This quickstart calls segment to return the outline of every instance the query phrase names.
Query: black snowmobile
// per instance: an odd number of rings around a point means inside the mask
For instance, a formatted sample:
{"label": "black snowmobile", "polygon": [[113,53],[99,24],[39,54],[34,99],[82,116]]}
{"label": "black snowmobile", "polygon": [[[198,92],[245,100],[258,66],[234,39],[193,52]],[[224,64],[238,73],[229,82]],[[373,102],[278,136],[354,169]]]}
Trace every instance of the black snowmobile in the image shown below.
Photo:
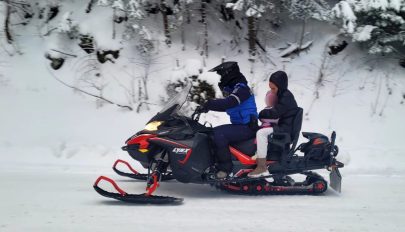
{"label": "black snowmobile", "polygon": [[[122,149],[128,152],[131,157],[141,163],[143,167],[148,169],[148,174],[142,174],[136,171],[128,162],[118,159],[112,167],[117,174],[135,179],[145,180],[147,185],[145,194],[130,194],[121,189],[112,179],[102,176],[97,179],[94,185],[94,189],[103,196],[127,202],[138,203],[163,204],[172,204],[181,203],[183,199],[173,197],[152,195],[159,185],[159,182],[174,179],[183,183],[209,184],[227,192],[239,194],[261,195],[266,194],[319,194],[327,191],[327,183],[323,177],[311,170],[321,169],[325,168],[330,171],[330,186],[337,191],[341,192],[341,176],[338,170],[344,165],[335,159],[339,150],[335,143],[335,131],[329,140],[327,136],[316,133],[303,132],[302,135],[310,141],[303,143],[296,148],[302,122],[302,109],[299,109],[294,119],[293,133],[274,133],[269,136],[269,148],[267,156],[269,175],[264,177],[250,178],[246,175],[255,168],[256,163],[253,157],[256,151],[255,139],[241,142],[230,146],[234,167],[232,175],[225,179],[215,179],[215,161],[212,138],[212,127],[208,127],[199,123],[199,114],[195,113],[190,117],[185,116],[180,110],[185,103],[191,87],[190,82],[185,88],[148,122],[145,128],[128,139]],[[102,189],[98,185],[101,180],[110,182],[119,193],[109,192]],[[305,181],[297,182],[289,176],[293,174],[301,174],[305,176]],[[132,172],[123,172],[117,168],[118,164],[124,165]],[[294,154],[300,150],[302,155]]]}

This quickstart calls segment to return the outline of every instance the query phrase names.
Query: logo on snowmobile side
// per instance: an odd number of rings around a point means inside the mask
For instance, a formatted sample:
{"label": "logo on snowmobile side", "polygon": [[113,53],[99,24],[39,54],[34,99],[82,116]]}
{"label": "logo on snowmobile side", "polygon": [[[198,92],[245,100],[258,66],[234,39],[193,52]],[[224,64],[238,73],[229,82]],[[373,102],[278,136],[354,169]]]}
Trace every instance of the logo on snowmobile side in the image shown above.
{"label": "logo on snowmobile side", "polygon": [[178,154],[186,154],[188,153],[190,149],[188,148],[175,148],[171,151]]}

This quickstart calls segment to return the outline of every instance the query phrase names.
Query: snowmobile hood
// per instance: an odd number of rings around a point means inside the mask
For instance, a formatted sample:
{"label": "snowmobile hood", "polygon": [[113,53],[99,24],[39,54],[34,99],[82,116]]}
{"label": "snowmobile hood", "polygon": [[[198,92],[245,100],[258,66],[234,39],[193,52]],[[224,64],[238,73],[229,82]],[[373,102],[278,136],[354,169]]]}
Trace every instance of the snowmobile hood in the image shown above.
{"label": "snowmobile hood", "polygon": [[219,84],[218,84],[220,89],[222,90],[227,86],[232,88],[234,86],[238,83],[248,84],[247,83],[247,81],[243,74],[241,73],[238,65],[237,62],[232,61],[228,61],[221,64],[208,71],[211,72],[217,72],[217,74],[221,76],[221,78]]}
{"label": "snowmobile hood", "polygon": [[274,73],[273,73],[270,77],[269,81],[273,83],[277,86],[280,91],[280,92],[287,89],[288,87],[288,79],[287,74],[283,71],[278,71]]}

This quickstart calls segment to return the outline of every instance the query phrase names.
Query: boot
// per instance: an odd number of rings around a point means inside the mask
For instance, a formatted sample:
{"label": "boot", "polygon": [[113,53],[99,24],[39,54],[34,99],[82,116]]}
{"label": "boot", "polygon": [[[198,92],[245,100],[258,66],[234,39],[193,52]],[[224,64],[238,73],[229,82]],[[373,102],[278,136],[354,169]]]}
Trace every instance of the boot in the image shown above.
{"label": "boot", "polygon": [[267,169],[266,160],[266,158],[257,158],[256,160],[257,164],[256,169],[251,172],[248,175],[248,177],[259,177],[269,175],[269,173]]}
{"label": "boot", "polygon": [[224,171],[218,171],[216,174],[216,178],[218,179],[222,179],[220,180],[225,179],[228,177],[228,173]]}

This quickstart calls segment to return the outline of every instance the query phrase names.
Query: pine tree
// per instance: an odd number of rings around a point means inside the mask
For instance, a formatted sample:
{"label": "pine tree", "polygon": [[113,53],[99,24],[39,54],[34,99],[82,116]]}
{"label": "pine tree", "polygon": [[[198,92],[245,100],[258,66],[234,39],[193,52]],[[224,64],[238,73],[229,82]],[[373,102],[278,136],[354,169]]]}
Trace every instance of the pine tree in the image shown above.
{"label": "pine tree", "polygon": [[369,53],[374,54],[382,54],[395,53],[403,56],[405,55],[400,53],[405,49],[405,0],[347,0],[341,1],[332,9],[332,15],[337,19],[342,19],[342,31],[352,37],[353,41],[357,41],[366,44]]}

